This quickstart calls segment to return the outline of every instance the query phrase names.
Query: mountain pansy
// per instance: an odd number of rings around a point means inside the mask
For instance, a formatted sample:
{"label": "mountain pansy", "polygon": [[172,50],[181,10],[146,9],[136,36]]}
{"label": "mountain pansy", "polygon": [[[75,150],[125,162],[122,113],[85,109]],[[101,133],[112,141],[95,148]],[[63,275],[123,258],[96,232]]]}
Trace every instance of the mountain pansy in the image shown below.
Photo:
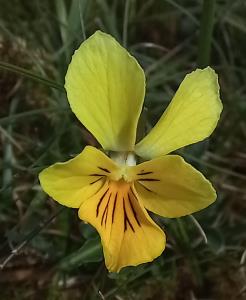
{"label": "mountain pansy", "polygon": [[[92,133],[101,145],[105,152],[90,146],[85,147],[80,154],[66,162],[55,164],[43,170],[39,177],[42,188],[51,197],[61,204],[73,208],[79,209],[78,213],[80,218],[95,227],[101,237],[106,266],[110,272],[117,272],[125,266],[132,266],[151,261],[160,255],[165,248],[166,240],[164,232],[150,217],[148,210],[164,217],[174,218],[191,214],[206,207],[215,201],[216,193],[209,181],[179,155],[169,155],[169,153],[182,147],[202,140],[209,136],[216,127],[222,108],[219,93],[217,74],[209,67],[202,70],[198,69],[185,77],[165,112],[149,134],[136,144],[136,130],[145,95],[145,75],[137,61],[110,35],[98,31],[80,45],[73,56],[65,78],[65,86],[71,109],[84,126]],[[145,162],[137,164],[136,157],[141,157]]]}

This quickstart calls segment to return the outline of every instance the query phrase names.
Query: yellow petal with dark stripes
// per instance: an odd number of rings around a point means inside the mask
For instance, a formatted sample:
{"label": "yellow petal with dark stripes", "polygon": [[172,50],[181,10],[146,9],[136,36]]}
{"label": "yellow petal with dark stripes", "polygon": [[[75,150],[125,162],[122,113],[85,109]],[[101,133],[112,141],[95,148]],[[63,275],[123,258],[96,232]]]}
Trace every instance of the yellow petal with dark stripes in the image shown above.
{"label": "yellow petal with dark stripes", "polygon": [[146,137],[136,145],[136,153],[140,156],[149,159],[157,157],[171,152],[184,146],[198,142],[206,138],[212,133],[216,126],[222,110],[222,105],[219,94],[219,88],[217,74],[209,66],[204,70],[199,69],[187,75],[181,84],[170,104],[158,122]]}
{"label": "yellow petal with dark stripes", "polygon": [[84,125],[97,139],[104,149],[115,151],[129,151],[134,149],[137,124],[142,107],[145,91],[145,77],[142,69],[134,58],[110,35],[98,31],[85,41],[74,54],[66,75],[65,82],[65,86],[69,102],[72,110],[78,118]]}
{"label": "yellow petal with dark stripes", "polygon": [[185,162],[183,158],[177,155],[168,155],[149,161],[143,163],[129,169],[128,178],[135,178],[135,188],[144,207],[153,212],[162,216],[171,218],[184,216],[195,212],[207,207],[215,201],[216,197],[216,193],[210,182],[198,171],[189,164]]}
{"label": "yellow petal with dark stripes", "polygon": [[117,272],[122,268],[126,266],[135,266],[139,264],[151,261],[162,253],[165,247],[165,234],[153,221],[149,216],[145,209],[139,201],[137,193],[132,185],[122,180],[118,181],[108,181],[100,191],[86,200],[81,206],[79,210],[79,217],[88,222],[96,228],[101,237],[105,259],[105,263],[109,271],[113,272]]}
{"label": "yellow petal with dark stripes", "polygon": [[61,204],[69,207],[78,208],[82,202],[101,188],[105,182],[107,177],[113,176],[114,172],[118,171],[118,168],[111,159],[106,156],[102,151],[88,145],[80,154],[66,162],[61,163],[57,163],[43,170],[39,175],[40,182],[43,189],[48,195]]}

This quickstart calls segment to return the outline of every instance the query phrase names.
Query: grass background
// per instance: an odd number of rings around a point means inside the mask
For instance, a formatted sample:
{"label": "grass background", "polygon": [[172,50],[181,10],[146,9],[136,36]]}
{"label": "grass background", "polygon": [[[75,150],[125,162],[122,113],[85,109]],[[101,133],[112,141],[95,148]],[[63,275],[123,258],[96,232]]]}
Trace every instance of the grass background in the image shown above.
{"label": "grass background", "polygon": [[[152,263],[133,268],[129,267],[117,274],[108,274],[103,262],[99,240],[94,229],[78,220],[76,210],[62,209],[41,190],[37,177],[40,170],[56,161],[64,161],[81,151],[86,144],[97,145],[95,141],[75,118],[69,109],[63,88],[64,76],[73,52],[87,36],[100,29],[116,37],[138,60],[145,70],[147,81],[147,93],[145,102],[144,117],[149,127],[154,124],[167,106],[184,75],[202,64],[203,56],[210,41],[201,33],[202,1],[146,0],[111,1],[101,0],[6,1],[0,0],[0,180],[0,291],[0,299],[42,299],[53,300],[57,299],[176,300],[217,300],[246,299],[246,189],[246,153],[245,149],[246,131],[246,1],[205,1],[216,3],[211,47],[210,64],[219,75],[224,110],[219,125],[209,140],[181,150],[182,155],[212,181],[218,193],[218,200],[209,208],[190,217],[169,220],[162,218],[157,219],[168,235],[168,249]],[[197,221],[203,229],[208,240],[207,245]]]}

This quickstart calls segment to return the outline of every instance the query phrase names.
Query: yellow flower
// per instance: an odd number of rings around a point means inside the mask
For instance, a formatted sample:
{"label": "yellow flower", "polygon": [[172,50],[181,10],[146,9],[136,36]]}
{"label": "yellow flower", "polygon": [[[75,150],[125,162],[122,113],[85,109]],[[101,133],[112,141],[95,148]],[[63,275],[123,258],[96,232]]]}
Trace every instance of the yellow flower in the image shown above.
{"label": "yellow flower", "polygon": [[[88,146],[76,157],[64,163],[56,163],[41,172],[39,177],[43,190],[61,204],[70,207],[79,209],[79,217],[94,226],[101,236],[106,265],[109,271],[117,272],[123,267],[151,261],[160,255],[164,249],[166,241],[164,232],[160,228],[150,217],[147,210],[168,218],[174,218],[193,213],[206,207],[215,201],[216,193],[209,181],[180,156],[167,154],[181,147],[203,140],[211,134],[216,126],[222,109],[222,105],[219,96],[219,87],[216,73],[209,67],[202,70],[198,69],[185,77],[170,104],[158,122],[146,137],[135,145],[137,123],[141,112],[145,93],[145,79],[144,72],[135,59],[108,34],[98,31],[81,45],[74,55],[67,71],[65,87],[71,108],[77,117],[97,139],[104,150],[108,151],[110,158],[94,147]],[[136,155],[150,160],[136,165]]]}

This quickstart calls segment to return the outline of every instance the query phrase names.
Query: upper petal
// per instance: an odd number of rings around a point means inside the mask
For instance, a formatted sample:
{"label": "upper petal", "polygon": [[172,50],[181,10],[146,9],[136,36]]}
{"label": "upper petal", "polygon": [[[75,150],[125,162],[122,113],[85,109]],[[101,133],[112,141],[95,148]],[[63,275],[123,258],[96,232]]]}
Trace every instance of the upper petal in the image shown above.
{"label": "upper petal", "polygon": [[78,208],[85,199],[94,194],[102,187],[106,180],[107,176],[111,176],[118,168],[111,159],[108,158],[104,153],[93,147],[87,146],[80,154],[66,162],[62,163],[57,163],[43,170],[39,175],[39,180],[44,191],[55,200],[64,205],[69,207]]}
{"label": "upper petal", "polygon": [[184,146],[195,143],[204,139],[212,133],[216,126],[222,110],[222,104],[219,95],[219,87],[217,75],[209,66],[203,70],[199,69],[187,75],[181,84],[170,104],[158,122],[146,137],[136,145],[136,153],[140,156],[148,159],[169,153]]}
{"label": "upper petal", "polygon": [[135,177],[135,188],[143,205],[149,210],[164,217],[179,217],[194,213],[208,206],[216,200],[216,193],[211,184],[203,175],[189,164],[185,162],[183,158],[177,155],[167,155],[162,157],[149,161],[143,163],[129,169],[129,176]]}
{"label": "upper petal", "polygon": [[145,91],[145,77],[143,71],[137,62],[114,38],[107,34],[98,31],[85,41],[74,54],[66,75],[65,82],[65,86],[68,98],[71,108],[77,117],[97,139],[104,149],[118,151],[128,151],[133,150],[135,142],[137,123],[142,107]]}
{"label": "upper petal", "polygon": [[139,201],[137,193],[131,185],[123,181],[108,181],[100,191],[82,204],[79,210],[79,215],[81,219],[86,221],[93,225],[97,230],[101,237],[105,259],[105,263],[109,271],[113,272],[117,272],[122,268],[126,266],[132,266],[151,261],[162,253],[165,247],[165,233],[155,224]]}

